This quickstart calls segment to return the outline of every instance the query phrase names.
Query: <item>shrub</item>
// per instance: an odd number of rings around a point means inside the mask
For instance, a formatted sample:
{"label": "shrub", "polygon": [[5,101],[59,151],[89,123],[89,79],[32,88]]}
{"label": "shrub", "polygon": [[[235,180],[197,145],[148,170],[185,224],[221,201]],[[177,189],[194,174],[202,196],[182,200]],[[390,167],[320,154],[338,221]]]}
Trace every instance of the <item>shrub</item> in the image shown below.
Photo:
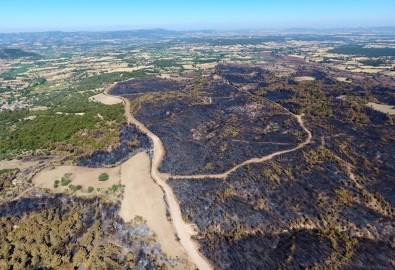
{"label": "shrub", "polygon": [[125,185],[119,184],[113,184],[111,188],[109,188],[109,191],[115,193],[119,191],[119,192],[123,192],[123,191],[125,187]]}
{"label": "shrub", "polygon": [[91,187],[88,187],[87,191],[88,193],[92,193],[94,190],[94,188],[90,186]]}
{"label": "shrub", "polygon": [[68,178],[64,176],[64,177],[61,178],[61,185],[64,186],[68,186],[71,182],[72,181]]}
{"label": "shrub", "polygon": [[101,181],[107,181],[109,179],[109,175],[107,173],[103,173],[99,175],[98,180]]}
{"label": "shrub", "polygon": [[114,193],[118,191],[120,187],[118,187],[120,186],[115,184],[113,185],[111,186],[113,187],[109,188],[109,191]]}
{"label": "shrub", "polygon": [[82,189],[82,186],[81,185],[77,185],[75,186],[71,184],[69,186],[70,190],[74,192]]}
{"label": "shrub", "polygon": [[56,179],[55,181],[54,179],[54,188],[58,188],[59,186],[60,181]]}

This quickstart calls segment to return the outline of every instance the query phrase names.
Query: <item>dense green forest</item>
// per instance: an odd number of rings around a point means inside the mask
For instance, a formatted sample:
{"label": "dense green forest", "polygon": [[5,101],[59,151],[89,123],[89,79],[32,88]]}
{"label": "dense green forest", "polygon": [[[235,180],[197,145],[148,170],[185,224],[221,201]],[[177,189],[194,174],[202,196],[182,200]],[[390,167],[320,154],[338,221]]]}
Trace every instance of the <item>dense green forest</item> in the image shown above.
{"label": "dense green forest", "polygon": [[360,61],[362,64],[370,66],[377,67],[381,65],[385,64],[385,61],[384,61],[380,59],[369,59],[361,61]]}
{"label": "dense green forest", "polygon": [[345,45],[333,49],[328,52],[332,53],[343,54],[354,55],[358,55],[370,57],[393,56],[395,56],[395,48],[386,48],[388,47],[382,48],[366,48],[360,45]]}
{"label": "dense green forest", "polygon": [[87,96],[81,95],[71,95],[74,99],[66,98],[64,93],[59,95],[53,94],[54,100],[42,100],[38,103],[43,106],[53,104],[48,110],[42,111],[30,111],[25,109],[12,111],[5,111],[0,113],[0,123],[4,128],[0,130],[0,157],[1,159],[14,157],[26,150],[34,151],[40,149],[44,150],[74,153],[78,155],[88,154],[96,150],[102,149],[117,142],[118,134],[118,126],[124,120],[122,104],[109,106],[97,103],[89,102]]}
{"label": "dense green forest", "polygon": [[0,59],[16,59],[26,57],[30,57],[35,58],[37,59],[43,57],[38,54],[31,52],[29,52],[19,49],[3,48],[5,49],[0,49]]}
{"label": "dense green forest", "polygon": [[[51,91],[34,92],[35,87],[48,83],[44,78],[38,78],[31,82],[31,85],[19,94],[28,99],[31,109],[18,109],[14,111],[0,111],[0,124],[2,128],[0,132],[0,159],[7,159],[20,157],[27,154],[34,154],[38,150],[42,150],[47,154],[55,153],[59,154],[66,153],[75,156],[89,155],[95,151],[107,149],[108,145],[114,145],[118,143],[119,132],[118,127],[124,120],[123,105],[121,104],[111,106],[89,101],[89,97],[95,94],[97,89],[101,89],[115,82],[135,78],[148,76],[152,74],[142,70],[134,72],[113,72],[80,79],[75,86],[68,89],[62,89]],[[14,79],[30,67],[26,65],[17,65],[1,75],[5,79]],[[44,108],[37,110],[33,108]]]}
{"label": "dense green forest", "polygon": [[181,67],[182,65],[183,64],[179,63],[174,59],[157,59],[159,60],[155,60],[153,64],[157,67],[160,68],[177,67]]}

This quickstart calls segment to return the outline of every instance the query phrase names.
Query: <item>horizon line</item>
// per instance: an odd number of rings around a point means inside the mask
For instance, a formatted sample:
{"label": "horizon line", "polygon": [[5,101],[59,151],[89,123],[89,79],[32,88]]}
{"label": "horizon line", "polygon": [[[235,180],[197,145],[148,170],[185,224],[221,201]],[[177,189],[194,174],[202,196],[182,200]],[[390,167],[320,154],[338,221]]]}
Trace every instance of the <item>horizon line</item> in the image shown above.
{"label": "horizon line", "polygon": [[105,29],[101,30],[97,29],[93,30],[82,29],[78,30],[51,30],[47,29],[39,30],[23,30],[19,31],[9,30],[11,31],[4,30],[0,30],[0,34],[17,34],[40,33],[92,33],[115,32],[127,32],[148,31],[163,30],[161,31],[178,32],[184,33],[193,32],[221,32],[244,31],[272,31],[307,30],[316,30],[314,31],[323,30],[327,31],[330,30],[347,30],[370,29],[376,29],[395,28],[395,26],[387,26],[356,26],[334,27],[290,27],[268,28],[254,28],[252,27],[228,29],[203,28],[199,29],[180,29],[160,27],[146,27],[148,28],[141,27],[135,28],[131,27],[116,29]]}

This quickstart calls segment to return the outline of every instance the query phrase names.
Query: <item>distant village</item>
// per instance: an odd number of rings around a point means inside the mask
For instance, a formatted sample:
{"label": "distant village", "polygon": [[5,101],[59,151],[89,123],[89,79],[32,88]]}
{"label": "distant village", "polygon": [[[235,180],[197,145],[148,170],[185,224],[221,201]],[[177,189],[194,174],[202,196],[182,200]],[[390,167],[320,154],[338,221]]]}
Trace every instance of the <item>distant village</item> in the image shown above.
{"label": "distant village", "polygon": [[16,102],[0,104],[0,111],[10,110],[13,111],[17,109],[21,109],[29,107],[28,106],[27,104],[21,101],[14,101]]}

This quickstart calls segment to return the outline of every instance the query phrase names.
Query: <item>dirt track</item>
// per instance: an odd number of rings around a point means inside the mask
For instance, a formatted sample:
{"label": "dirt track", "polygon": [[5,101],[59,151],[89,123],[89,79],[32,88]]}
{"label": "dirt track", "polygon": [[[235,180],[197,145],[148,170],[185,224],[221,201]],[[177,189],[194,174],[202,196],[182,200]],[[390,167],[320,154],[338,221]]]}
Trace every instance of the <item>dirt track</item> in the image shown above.
{"label": "dirt track", "polygon": [[[168,176],[160,173],[158,169],[164,157],[164,148],[161,140],[136,119],[132,116],[130,109],[130,103],[128,99],[117,96],[112,96],[122,99],[125,105],[125,115],[128,122],[136,125],[138,129],[150,137],[153,143],[152,156],[151,175],[158,185],[164,190],[166,197],[170,214],[175,231],[179,239],[181,244],[189,255],[191,261],[200,269],[213,269],[209,262],[199,252],[197,244],[191,237],[196,234],[193,224],[187,224],[182,217],[181,210],[172,190],[166,182]],[[106,89],[105,94],[109,96],[108,92],[112,89],[113,86]]]}

